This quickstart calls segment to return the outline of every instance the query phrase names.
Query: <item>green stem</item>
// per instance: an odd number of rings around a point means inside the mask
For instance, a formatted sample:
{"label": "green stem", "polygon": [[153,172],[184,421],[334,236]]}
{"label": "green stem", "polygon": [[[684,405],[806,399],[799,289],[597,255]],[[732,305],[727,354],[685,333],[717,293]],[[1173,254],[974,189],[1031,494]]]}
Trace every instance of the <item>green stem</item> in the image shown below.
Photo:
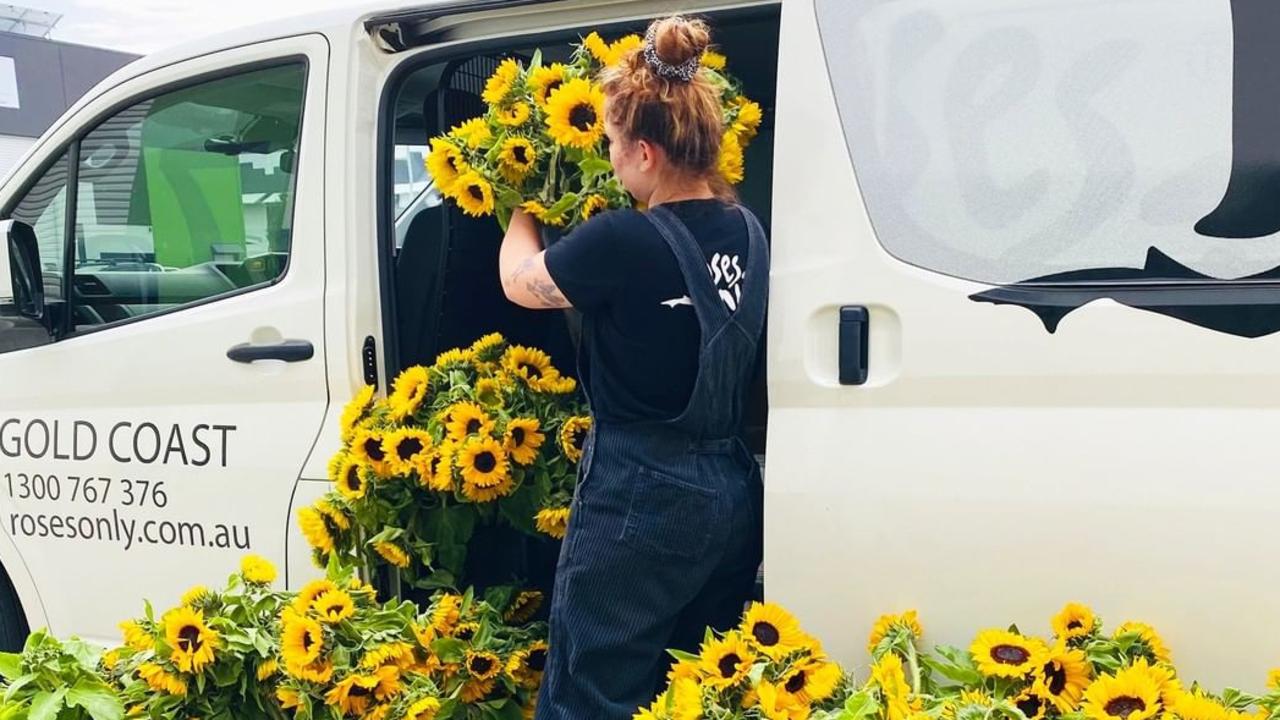
{"label": "green stem", "polygon": [[917,695],[923,694],[921,685],[922,681],[921,670],[914,642],[908,644],[908,665],[911,672],[913,692]]}

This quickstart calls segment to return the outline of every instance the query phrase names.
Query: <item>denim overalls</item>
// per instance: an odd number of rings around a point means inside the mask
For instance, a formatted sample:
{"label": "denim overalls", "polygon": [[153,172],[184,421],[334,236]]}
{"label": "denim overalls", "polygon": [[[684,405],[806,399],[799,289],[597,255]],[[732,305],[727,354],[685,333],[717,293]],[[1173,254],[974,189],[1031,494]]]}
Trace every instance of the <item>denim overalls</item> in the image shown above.
{"label": "denim overalls", "polygon": [[587,372],[583,384],[596,419],[585,446],[567,534],[561,549],[550,616],[550,652],[535,717],[539,720],[630,720],[639,706],[648,704],[660,688],[671,662],[666,647],[696,652],[708,625],[724,630],[736,625],[751,593],[762,552],[762,488],[759,467],[741,438],[743,413],[767,310],[768,250],[763,229],[749,210],[739,207],[748,229],[749,245],[743,295],[732,315],[721,299],[709,273],[707,260],[694,237],[671,211],[658,205],[646,213],[676,256],[702,332],[698,373],[688,406],[680,416],[666,421],[614,424],[599,419],[609,400],[607,388],[590,387],[589,364],[596,361],[592,317],[584,318],[580,363]]}

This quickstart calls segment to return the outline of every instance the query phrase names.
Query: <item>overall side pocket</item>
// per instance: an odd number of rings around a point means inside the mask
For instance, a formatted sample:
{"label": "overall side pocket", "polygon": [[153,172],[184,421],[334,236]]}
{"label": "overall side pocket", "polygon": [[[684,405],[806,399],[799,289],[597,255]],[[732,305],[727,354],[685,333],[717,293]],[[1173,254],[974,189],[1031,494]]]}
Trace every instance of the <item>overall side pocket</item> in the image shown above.
{"label": "overall side pocket", "polygon": [[716,491],[690,483],[646,467],[640,467],[635,473],[630,504],[622,537],[623,542],[640,549],[664,556],[685,559],[696,559],[703,556],[708,550],[721,501]]}

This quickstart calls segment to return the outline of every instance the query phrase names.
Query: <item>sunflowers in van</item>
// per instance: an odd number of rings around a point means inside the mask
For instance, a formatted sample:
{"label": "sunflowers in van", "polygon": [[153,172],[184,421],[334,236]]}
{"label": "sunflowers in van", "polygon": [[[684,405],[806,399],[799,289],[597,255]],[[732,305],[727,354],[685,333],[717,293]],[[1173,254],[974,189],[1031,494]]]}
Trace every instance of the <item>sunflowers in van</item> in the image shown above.
{"label": "sunflowers in van", "polygon": [[[504,228],[516,207],[525,210],[547,226],[568,230],[604,209],[630,207],[631,200],[614,175],[604,143],[604,94],[596,79],[599,72],[642,46],[642,38],[634,34],[607,41],[594,31],[572,47],[564,62],[544,62],[542,50],[527,59],[505,58],[486,81],[482,95],[486,109],[483,115],[462,122],[445,134],[431,139],[425,164],[438,189],[464,212],[475,217],[495,215]],[[724,127],[719,169],[726,182],[734,185],[744,179],[744,150],[757,133],[763,117],[760,105],[743,95],[741,83],[726,72],[726,57],[710,50],[703,57],[703,67],[721,93]]]}
{"label": "sunflowers in van", "polygon": [[298,524],[322,567],[334,556],[370,566],[391,566],[408,583],[421,589],[462,585],[469,540],[478,526],[501,524],[534,536],[563,537],[576,472],[590,424],[573,378],[563,375],[544,350],[512,344],[499,334],[489,334],[466,347],[441,352],[432,365],[407,368],[394,381],[385,399],[376,398],[371,387],[359,391],[341,414],[343,446],[328,463],[333,490],[297,513]]}

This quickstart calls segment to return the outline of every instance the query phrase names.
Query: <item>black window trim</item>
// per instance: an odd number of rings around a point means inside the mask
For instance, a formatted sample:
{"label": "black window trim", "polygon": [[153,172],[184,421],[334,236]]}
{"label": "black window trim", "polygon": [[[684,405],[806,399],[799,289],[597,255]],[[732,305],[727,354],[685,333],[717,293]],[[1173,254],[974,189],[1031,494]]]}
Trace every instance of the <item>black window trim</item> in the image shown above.
{"label": "black window trim", "polygon": [[[303,99],[299,112],[299,150],[306,125],[306,108],[312,76],[310,57],[304,53],[293,53],[272,58],[241,63],[194,75],[146,89],[141,93],[113,103],[92,116],[91,120],[84,123],[66,143],[50,152],[50,157],[33,172],[0,212],[0,220],[11,219],[13,210],[25,199],[31,190],[66,152],[69,165],[67,175],[68,204],[65,222],[63,283],[68,305],[73,301],[74,263],[66,260],[74,258],[76,209],[73,203],[78,193],[79,150],[82,140],[107,120],[125,109],[170,93],[212,82],[264,70],[301,64],[303,71]],[[294,238],[291,230],[285,266],[280,274],[273,279],[167,309],[88,327],[81,330],[67,331],[74,311],[69,305],[64,315],[59,332],[54,334],[50,344],[168,315],[273,287],[288,277],[293,261]],[[291,199],[291,221],[296,219],[296,197]],[[294,173],[292,194],[296,195],[299,162]],[[46,346],[47,344],[12,350],[1,354]]]}

